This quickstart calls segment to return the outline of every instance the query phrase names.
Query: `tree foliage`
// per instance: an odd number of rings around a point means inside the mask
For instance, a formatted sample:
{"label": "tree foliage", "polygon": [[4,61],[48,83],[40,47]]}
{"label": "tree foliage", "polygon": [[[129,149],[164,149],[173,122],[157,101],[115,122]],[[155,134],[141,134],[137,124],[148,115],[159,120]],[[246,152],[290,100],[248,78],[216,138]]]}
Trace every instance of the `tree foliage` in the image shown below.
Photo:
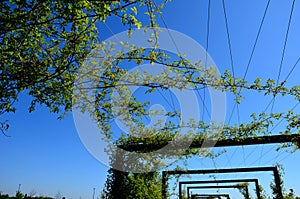
{"label": "tree foliage", "polygon": [[160,176],[158,172],[142,173],[144,174],[138,173],[127,173],[113,169],[109,169],[108,174],[108,178],[106,182],[104,191],[102,197],[104,199],[126,198],[131,199],[145,199],[143,198],[154,199],[161,198],[161,181]]}
{"label": "tree foliage", "polygon": [[[1,1],[0,6],[1,11],[0,18],[0,55],[1,59],[0,70],[0,115],[9,112],[15,112],[14,102],[17,100],[20,93],[25,91],[33,98],[29,110],[33,111],[37,103],[42,104],[47,106],[51,112],[62,113],[71,110],[73,84],[77,69],[88,53],[95,45],[98,34],[96,23],[100,21],[104,21],[107,17],[112,15],[119,16],[124,24],[131,26],[135,25],[133,20],[135,14],[124,14],[127,7],[140,1],[125,0],[121,2],[119,1],[89,1],[85,0],[75,1],[37,1],[31,0],[25,1],[14,0],[10,1]],[[2,130],[6,130],[9,127],[5,120],[2,120]]]}

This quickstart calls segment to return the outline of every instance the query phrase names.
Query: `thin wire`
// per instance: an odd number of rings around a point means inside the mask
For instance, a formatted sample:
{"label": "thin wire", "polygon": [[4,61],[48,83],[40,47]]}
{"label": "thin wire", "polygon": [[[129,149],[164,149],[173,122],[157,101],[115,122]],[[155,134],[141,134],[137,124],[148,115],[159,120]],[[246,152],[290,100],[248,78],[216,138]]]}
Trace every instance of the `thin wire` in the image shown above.
{"label": "thin wire", "polygon": [[[224,15],[226,29],[227,35],[227,40],[229,49],[230,59],[231,66],[234,82],[235,84],[235,74],[234,65],[232,49],[231,41],[230,36],[228,21],[226,9],[225,0],[222,0],[223,11]],[[239,104],[236,103],[234,107],[234,108],[236,107],[237,109],[238,123],[240,127],[240,117]],[[244,151],[244,147],[242,145],[243,151],[243,156],[244,155]],[[244,162],[245,164],[245,156],[244,156],[243,157]],[[232,112],[235,110],[233,108],[233,110]],[[232,113],[231,116],[230,118],[232,117]]]}
{"label": "thin wire", "polygon": [[294,8],[295,0],[293,0],[290,14],[289,18],[288,25],[285,37],[284,45],[281,58],[280,64],[279,71],[277,79],[277,84],[278,86],[279,82],[281,74],[283,63],[285,55],[286,47],[288,39],[289,32],[292,19],[293,12]]}
{"label": "thin wire", "polygon": [[[207,13],[207,24],[206,31],[207,29],[206,36],[206,42],[205,59],[205,70],[207,67],[207,60],[208,56],[209,42],[210,20],[211,5],[211,1],[209,0],[208,0]],[[203,89],[203,93],[202,108],[202,122],[204,119],[204,110],[206,106],[205,107],[206,93],[206,89]]]}
{"label": "thin wire", "polygon": [[[279,70],[276,83],[276,86],[278,86],[281,74],[284,58],[285,57],[286,47],[288,39],[289,32],[292,19],[293,13],[294,8],[295,0],[293,0],[289,17],[288,25],[285,37],[282,53],[281,59],[279,67]],[[273,97],[265,109],[265,113],[271,104],[271,107],[270,111],[272,114],[274,109],[276,98],[276,94],[274,94]],[[291,73],[294,69],[297,64],[298,60],[292,69],[289,73],[287,77],[288,78]],[[270,132],[272,132],[273,128]],[[261,162],[261,158],[262,158],[261,156],[260,160]],[[262,149],[263,151],[263,146]]]}
{"label": "thin wire", "polygon": [[110,32],[110,33],[120,41],[120,40],[119,37],[118,39],[116,35],[112,30],[107,24],[108,23],[104,22],[103,23],[105,26]]}
{"label": "thin wire", "polygon": [[[286,83],[289,78],[296,67],[299,63],[300,61],[300,57],[299,57],[291,69],[286,77],[283,82],[284,82],[284,85]],[[266,107],[264,111],[265,113],[267,110],[270,106],[274,100],[274,97],[273,97]]]}
{"label": "thin wire", "polygon": [[[258,40],[261,33],[262,27],[264,23],[268,9],[269,8],[270,0],[268,0],[268,1],[266,5],[262,19],[260,23],[260,25],[257,33],[256,38],[254,42],[248,62],[245,73],[244,74],[243,79],[247,78],[246,77],[251,63]],[[235,102],[235,104],[231,112],[230,117],[228,123],[230,123],[233,113],[237,104],[237,102]]]}
{"label": "thin wire", "polygon": [[[275,130],[281,123],[284,119],[283,117],[270,131],[271,132]],[[299,101],[297,104],[295,104],[291,110],[292,111],[297,108],[297,107],[300,103]],[[261,150],[261,155],[259,160],[259,164],[260,163],[263,156],[265,156],[265,154],[263,155],[262,156],[263,146]],[[270,149],[272,150],[276,147],[274,146]]]}
{"label": "thin wire", "polygon": [[230,60],[233,76],[234,77],[235,77],[233,57],[232,49],[231,45],[231,41],[230,37],[229,30],[228,20],[226,12],[225,0],[222,0],[223,11],[225,20],[226,30],[227,34],[227,38],[229,50],[230,56]]}
{"label": "thin wire", "polygon": [[[172,93],[169,89],[168,89],[171,100],[173,111],[174,109],[174,114],[176,111],[176,110],[173,98]],[[179,119],[177,116],[176,119],[177,123],[180,123]]]}
{"label": "thin wire", "polygon": [[265,20],[266,15],[269,7],[270,1],[271,0],[268,0],[267,4],[265,8],[263,16],[260,24],[256,38],[253,46],[252,49],[249,60],[248,61],[247,68],[246,66],[246,71],[245,71],[243,79],[245,79],[247,75],[254,53],[254,51],[255,51],[258,40],[261,33],[262,27]]}
{"label": "thin wire", "polygon": [[[168,34],[172,41],[172,42],[174,45],[178,54],[179,54],[181,59],[183,59],[181,56],[181,54],[177,45],[167,25],[161,13],[159,13],[159,15],[164,25],[167,30]],[[153,0],[152,1],[153,3],[156,8],[158,9],[158,7],[155,1]]]}
{"label": "thin wire", "polygon": [[[286,47],[288,39],[289,32],[292,19],[294,9],[295,1],[296,0],[293,0],[292,4],[289,18],[288,25],[286,33],[285,38],[283,49],[280,63],[279,70],[276,83],[276,86],[278,86],[281,74],[283,63],[285,55]],[[272,104],[271,113],[273,112],[275,101],[276,95],[274,95],[274,99]]]}
{"label": "thin wire", "polygon": [[[263,156],[267,156],[265,155],[269,153],[272,151],[274,151],[272,150],[276,147],[274,145],[273,147],[269,149],[269,150],[265,152]],[[260,157],[258,158],[249,165],[251,165],[255,164],[257,162],[262,158]]]}
{"label": "thin wire", "polygon": [[[242,147],[243,157],[244,167],[246,165],[245,152],[244,145],[240,146]],[[240,125],[240,115],[239,106],[237,106],[238,121],[239,127]]]}
{"label": "thin wire", "polygon": [[[161,14],[159,15],[164,25],[168,32],[169,37],[171,38],[172,42],[174,45],[178,54],[179,54],[181,59],[184,59],[181,56],[180,50],[179,49],[171,33],[170,32],[165,20],[164,19],[162,15]],[[205,96],[203,100],[201,97],[199,98],[201,98],[203,106],[203,108],[205,108],[208,114],[207,106],[205,104]],[[157,6],[154,0],[153,2],[155,7],[157,8]],[[208,9],[210,10],[210,2],[209,4]],[[206,60],[207,58],[207,49],[206,51]],[[207,37],[209,37],[209,33],[208,32]],[[208,49],[208,43],[207,41],[207,46],[206,46]],[[199,91],[197,90],[198,95],[201,96],[199,95]],[[204,109],[203,111],[203,116],[204,114]],[[209,25],[209,21],[208,19],[208,23]],[[205,88],[204,91],[205,93]],[[209,2],[211,1],[209,0]],[[208,42],[208,39],[207,40]]]}
{"label": "thin wire", "polygon": [[175,106],[172,94],[170,90],[167,91],[169,91],[169,95],[170,95],[172,105],[175,110]]}
{"label": "thin wire", "polygon": [[[206,112],[209,117],[210,118],[211,118],[211,114],[208,109],[205,103],[204,102],[204,100],[200,94],[199,90],[197,89],[196,88],[196,92],[200,99],[202,103],[204,103],[204,106],[203,106]],[[203,110],[203,114],[204,116],[204,112]]]}
{"label": "thin wire", "polygon": [[[267,151],[262,154],[264,155],[259,156],[261,157],[257,159],[251,164],[252,166],[255,162],[259,161],[260,162],[263,156],[264,158],[266,155],[267,154],[273,150],[275,150],[273,149],[277,146],[276,145],[272,145],[274,146],[272,147]],[[271,131],[273,131],[284,119],[283,117],[273,128]],[[293,111],[295,109],[300,105],[300,102],[296,103],[298,104],[295,104],[291,110]]]}
{"label": "thin wire", "polygon": [[206,27],[207,25],[206,29],[207,27],[206,38],[206,50],[205,63],[205,67],[207,67],[207,59],[208,55],[209,43],[210,23],[210,18],[211,6],[211,2],[212,1],[208,0],[207,15],[207,23]]}
{"label": "thin wire", "polygon": [[[160,12],[159,16],[168,32],[169,37],[171,38],[172,42],[174,45],[178,54],[179,54],[181,59],[184,59],[181,56],[180,50],[179,49],[170,31],[162,14]],[[203,99],[201,98],[203,104],[204,104],[203,108],[205,108],[208,113],[207,106],[205,104],[205,99]],[[209,32],[208,30],[207,39],[207,49],[208,47],[209,36]],[[155,1],[154,0],[152,1],[155,7],[157,8],[157,5]],[[209,1],[208,11],[209,10],[210,10],[210,0]],[[210,21],[210,20],[207,21],[209,27]],[[206,50],[206,57],[208,56]],[[210,13],[209,11],[209,16],[210,14]],[[204,111],[203,112],[204,114]]]}
{"label": "thin wire", "polygon": [[226,165],[230,164],[231,165],[230,163],[233,157],[236,153],[237,152],[237,148],[236,146],[235,150],[234,150],[226,164]]}
{"label": "thin wire", "polygon": [[[271,130],[271,131],[275,130],[284,119],[283,117]],[[294,107],[290,110],[292,111],[297,108],[297,107],[300,103],[299,101],[295,106],[294,104]]]}
{"label": "thin wire", "polygon": [[235,108],[237,105],[237,103],[234,103],[234,105],[229,118],[228,124],[229,124],[231,120],[234,113]]}
{"label": "thin wire", "polygon": [[[235,75],[234,64],[232,48],[230,36],[229,26],[228,21],[226,9],[225,0],[222,0],[223,13],[224,15],[226,29],[227,37],[228,49],[229,47],[230,60],[231,68],[233,76],[234,82],[235,84]],[[235,107],[237,108],[238,124],[240,127],[240,115],[239,104],[235,103],[234,107],[233,107],[229,120],[229,124],[233,115],[233,113],[235,109]],[[243,155],[243,159],[244,165],[246,165],[245,156],[244,146],[242,146]],[[229,162],[232,160],[230,159],[234,156],[230,156],[232,157],[227,161]],[[234,153],[234,155],[236,151],[237,149],[236,147]]]}
{"label": "thin wire", "polygon": [[286,82],[287,80],[290,76],[300,61],[300,56],[294,65],[291,69],[284,81]]}
{"label": "thin wire", "polygon": [[[284,85],[286,83],[289,78],[296,67],[299,63],[300,61],[300,57],[299,57],[291,69],[286,77],[283,82],[284,82]],[[273,99],[274,101],[274,97],[269,103],[270,104],[268,104],[266,109],[271,105],[272,101]]]}
{"label": "thin wire", "polygon": [[266,112],[273,102],[275,98],[273,96],[272,98],[268,104],[267,105],[264,111],[265,112]]}
{"label": "thin wire", "polygon": [[285,155],[285,157],[284,157],[277,162],[281,162],[287,158],[291,156],[291,153],[287,153],[289,154]]}
{"label": "thin wire", "polygon": [[262,158],[263,157],[264,145],[262,145],[260,153],[259,163],[258,163],[260,166]]}
{"label": "thin wire", "polygon": [[[232,166],[228,156],[227,151],[225,154],[227,160],[227,164],[225,166],[229,165],[231,168]],[[224,149],[225,149],[225,148],[224,147]]]}
{"label": "thin wire", "polygon": [[277,152],[277,155],[274,157],[265,162],[265,164],[268,164],[274,162],[274,160],[278,159],[278,158],[284,154],[285,154],[285,151],[280,151],[282,152]]}
{"label": "thin wire", "polygon": [[247,160],[256,150],[257,146],[249,153],[248,154],[246,158]]}
{"label": "thin wire", "polygon": [[172,108],[173,108],[175,112],[175,105],[174,107],[173,102],[171,105],[168,99],[163,95],[159,89],[157,89],[157,90],[163,98],[168,105]]}
{"label": "thin wire", "polygon": [[[267,4],[266,5],[262,19],[260,23],[260,25],[255,39],[254,44],[252,48],[251,52],[247,65],[243,78],[244,79],[246,78],[251,62],[255,51],[258,40],[261,33],[262,27],[264,23],[268,9],[269,9],[270,1],[271,0],[268,0]],[[232,116],[236,106],[237,102],[235,102],[234,108],[232,110],[231,115]],[[231,117],[229,119],[229,124],[231,120]]]}
{"label": "thin wire", "polygon": [[[245,79],[248,73],[250,65],[252,61],[254,54],[258,41],[259,38],[262,30],[262,28],[267,14],[268,8],[269,10],[270,0],[268,0],[265,8],[261,22],[260,21],[260,26],[259,26],[257,34],[255,39],[254,44],[252,48],[251,52],[247,65],[243,78],[244,79]],[[232,116],[237,103],[238,102],[236,102],[231,113],[231,117]],[[256,150],[256,146],[253,150],[253,151]],[[229,121],[230,123],[230,120]]]}

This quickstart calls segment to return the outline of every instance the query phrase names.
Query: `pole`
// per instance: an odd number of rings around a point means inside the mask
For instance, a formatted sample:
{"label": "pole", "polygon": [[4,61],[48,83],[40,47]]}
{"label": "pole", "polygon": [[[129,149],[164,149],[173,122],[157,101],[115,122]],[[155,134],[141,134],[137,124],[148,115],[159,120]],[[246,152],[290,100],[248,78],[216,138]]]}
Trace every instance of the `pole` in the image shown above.
{"label": "pole", "polygon": [[94,199],[95,195],[95,188],[93,188],[93,199]]}
{"label": "pole", "polygon": [[166,191],[167,187],[167,177],[168,175],[166,171],[163,171],[162,174],[162,199],[167,199],[167,189]]}

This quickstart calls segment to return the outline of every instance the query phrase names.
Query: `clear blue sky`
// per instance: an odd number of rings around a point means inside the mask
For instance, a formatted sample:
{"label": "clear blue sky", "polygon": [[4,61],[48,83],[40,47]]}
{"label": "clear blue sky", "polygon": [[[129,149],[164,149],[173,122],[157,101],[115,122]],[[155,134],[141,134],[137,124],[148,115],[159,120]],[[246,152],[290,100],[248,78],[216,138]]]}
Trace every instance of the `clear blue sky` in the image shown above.
{"label": "clear blue sky", "polygon": [[[30,99],[26,94],[22,94],[17,105],[17,113],[3,116],[9,120],[11,126],[7,134],[12,135],[11,139],[0,135],[0,160],[1,164],[0,175],[0,192],[14,194],[20,183],[22,192],[28,193],[34,190],[37,194],[53,196],[59,191],[68,198],[92,198],[93,188],[96,188],[96,197],[105,184],[107,167],[100,163],[85,149],[78,136],[71,113],[62,121],[57,121],[57,115],[50,114],[46,108],[41,107],[31,114],[27,113]],[[289,15],[292,1],[271,1],[247,77],[251,81],[257,77],[277,79]],[[279,161],[285,168],[285,182],[287,188],[294,188],[300,195],[300,186],[298,182],[300,175],[297,171],[300,165],[300,153],[288,154],[283,152],[275,153],[275,146],[265,146],[237,147],[228,149],[228,153],[217,159],[214,166],[213,161],[196,158],[190,161],[190,168],[213,168],[257,166],[270,166]],[[240,78],[244,75],[251,51],[267,1],[258,0],[252,1],[227,1],[226,5],[233,56],[235,75]],[[184,33],[197,41],[204,47],[206,46],[207,18],[207,0],[192,0],[188,1],[178,0],[166,5],[163,16],[168,28]],[[221,1],[211,1],[210,31],[208,51],[221,72],[231,67],[222,5]],[[296,61],[299,57],[300,33],[298,26],[300,17],[300,3],[296,1],[295,8],[290,29],[285,55],[282,66],[281,80],[285,78]],[[240,118],[241,122],[247,122],[249,115],[253,112],[260,112],[264,110],[271,98],[252,92],[245,92],[246,97],[240,106]],[[296,103],[292,98],[288,98],[276,100],[274,111],[285,111],[292,108]],[[247,177],[258,177],[266,188],[271,180],[270,174],[252,174],[246,175],[234,174],[234,178]],[[300,66],[297,66],[288,80],[287,85],[299,85]],[[115,20],[107,20],[107,24],[115,34],[124,30],[121,24]],[[111,36],[111,32],[103,25],[99,25],[100,38],[103,40]],[[233,105],[232,96],[227,95],[227,112],[226,121],[228,121]],[[235,112],[230,123],[236,123],[238,119]],[[274,131],[275,133],[282,130],[280,124]],[[192,179],[205,179],[198,176]],[[299,112],[299,107],[293,111]],[[227,178],[231,175],[221,176]]]}

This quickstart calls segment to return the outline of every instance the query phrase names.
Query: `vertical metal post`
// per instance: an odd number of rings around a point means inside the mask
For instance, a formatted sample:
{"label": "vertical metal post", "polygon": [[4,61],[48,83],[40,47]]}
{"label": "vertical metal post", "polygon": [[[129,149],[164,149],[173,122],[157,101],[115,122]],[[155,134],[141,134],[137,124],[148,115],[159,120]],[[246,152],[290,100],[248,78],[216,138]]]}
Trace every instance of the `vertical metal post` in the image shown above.
{"label": "vertical metal post", "polygon": [[248,186],[243,187],[245,188],[246,195],[246,199],[250,199],[249,194]]}
{"label": "vertical metal post", "polygon": [[163,171],[162,174],[162,199],[167,199],[167,180],[168,176],[166,175],[168,175],[166,171]]}
{"label": "vertical metal post", "polygon": [[258,199],[261,199],[260,192],[260,188],[258,182],[258,180],[255,181],[256,190],[256,194]]}
{"label": "vertical metal post", "polygon": [[279,199],[283,199],[283,197],[281,183],[280,177],[277,167],[273,167],[274,178],[276,189]]}
{"label": "vertical metal post", "polygon": [[182,199],[182,189],[181,188],[182,184],[183,183],[179,182],[179,199]]}

